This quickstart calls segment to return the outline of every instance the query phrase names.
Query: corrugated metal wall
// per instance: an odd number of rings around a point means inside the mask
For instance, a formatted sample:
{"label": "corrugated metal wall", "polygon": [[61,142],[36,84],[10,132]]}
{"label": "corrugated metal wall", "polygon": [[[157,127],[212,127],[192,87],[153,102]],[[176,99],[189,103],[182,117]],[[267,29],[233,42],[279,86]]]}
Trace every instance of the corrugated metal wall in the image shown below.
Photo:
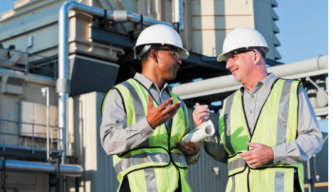
{"label": "corrugated metal wall", "polygon": [[[218,162],[213,159],[206,153],[202,143],[201,148],[201,152],[200,150],[201,155],[199,160],[196,164],[189,166],[188,171],[188,175],[189,181],[194,192],[224,192],[226,185],[228,177],[227,176],[227,167],[225,163]],[[213,113],[209,115],[214,124],[216,129],[218,128],[218,122],[219,114]],[[193,125],[192,115],[193,109],[189,109],[189,115],[191,123],[192,129]],[[219,175],[216,175],[213,171],[214,166],[219,168]]]}

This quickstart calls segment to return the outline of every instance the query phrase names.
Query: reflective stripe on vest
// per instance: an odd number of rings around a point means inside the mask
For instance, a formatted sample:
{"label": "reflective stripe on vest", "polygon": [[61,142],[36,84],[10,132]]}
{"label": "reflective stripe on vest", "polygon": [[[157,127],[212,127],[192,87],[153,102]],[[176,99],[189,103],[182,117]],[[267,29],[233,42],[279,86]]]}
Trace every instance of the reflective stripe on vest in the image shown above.
{"label": "reflective stripe on vest", "polygon": [[138,154],[130,156],[130,158],[125,158],[117,163],[114,167],[115,170],[117,174],[128,169],[129,167],[133,167],[141,164],[155,162],[165,163],[166,165],[170,162],[170,159],[168,154],[158,153],[142,153]]}
{"label": "reflective stripe on vest", "polygon": [[[119,156],[117,155],[113,155],[113,163],[119,182],[121,183],[124,176],[129,173],[135,171],[144,171],[145,178],[145,182],[149,182],[156,183],[156,177],[149,167],[164,167],[170,165],[172,161],[178,168],[187,168],[188,166],[186,162],[185,157],[180,150],[175,147],[175,143],[180,141],[187,132],[189,128],[189,124],[187,110],[185,105],[182,100],[182,105],[172,119],[172,124],[171,133],[168,133],[165,124],[163,124],[155,128],[153,134],[149,136],[149,138],[135,148]],[[123,99],[124,106],[127,114],[127,127],[135,124],[146,117],[148,102],[148,95],[150,94],[140,83],[133,79],[128,80],[115,86],[115,87],[120,93]],[[174,93],[170,92],[170,94],[173,98],[173,104],[180,100]],[[184,176],[185,179],[186,171],[180,171]],[[147,185],[146,188],[149,189],[150,187],[154,188],[153,185]],[[154,106],[157,106],[156,102],[154,100]],[[169,147],[173,148],[169,153]]]}
{"label": "reflective stripe on vest", "polygon": [[[241,174],[248,166],[243,159],[239,157],[239,153],[250,150],[246,144],[247,142],[264,144],[268,146],[274,146],[283,143],[295,140],[297,131],[298,89],[299,82],[297,81],[279,79],[275,83],[267,99],[262,108],[253,131],[251,135],[249,131],[245,116],[241,92],[238,91],[231,95],[225,102],[224,110],[220,117],[220,128],[221,138],[224,143],[225,149],[228,154],[228,175],[233,176],[237,174]],[[298,163],[297,164],[285,165],[268,165],[260,167],[260,169],[268,169],[268,170],[276,168],[284,169],[285,172],[279,171],[274,173],[275,188],[280,188],[280,185],[284,186],[278,178],[287,177],[284,172],[295,174],[287,169],[298,170],[300,179],[303,177],[303,169],[302,164]],[[250,174],[260,170],[249,168],[252,170]],[[301,187],[303,188],[302,182]]]}
{"label": "reflective stripe on vest", "polygon": [[225,105],[225,109],[224,118],[223,123],[224,121],[224,128],[225,142],[226,148],[229,154],[233,154],[235,153],[231,144],[230,138],[231,134],[230,130],[232,130],[227,126],[230,125],[230,115],[229,117],[230,112],[234,97],[235,94],[232,94],[227,100]]}
{"label": "reflective stripe on vest", "polygon": [[[238,156],[238,154],[233,157],[228,159],[228,163],[227,163],[229,174],[230,172],[232,173],[236,173],[241,171],[245,168],[246,164],[246,163],[243,159]],[[230,173],[229,175],[231,175]]]}

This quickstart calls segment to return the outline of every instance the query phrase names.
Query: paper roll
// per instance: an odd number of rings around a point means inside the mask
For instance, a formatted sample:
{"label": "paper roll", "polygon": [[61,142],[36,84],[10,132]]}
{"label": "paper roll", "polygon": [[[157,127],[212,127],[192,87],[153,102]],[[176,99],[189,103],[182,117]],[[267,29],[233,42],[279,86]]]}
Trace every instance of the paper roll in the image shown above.
{"label": "paper roll", "polygon": [[209,120],[205,122],[201,124],[201,125],[190,132],[183,137],[182,141],[187,142],[187,141],[198,142],[209,136],[211,136],[215,133],[215,129],[213,124],[211,120]]}

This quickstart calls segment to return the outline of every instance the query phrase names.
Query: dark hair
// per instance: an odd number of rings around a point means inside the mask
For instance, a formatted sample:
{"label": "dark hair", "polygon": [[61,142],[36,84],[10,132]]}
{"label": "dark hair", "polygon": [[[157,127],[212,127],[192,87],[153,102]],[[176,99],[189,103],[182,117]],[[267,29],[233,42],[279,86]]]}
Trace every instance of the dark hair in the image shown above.
{"label": "dark hair", "polygon": [[[143,65],[144,61],[145,63],[146,61],[150,55],[150,53],[152,49],[152,47],[150,48],[138,58]],[[140,49],[139,51],[141,51]]]}

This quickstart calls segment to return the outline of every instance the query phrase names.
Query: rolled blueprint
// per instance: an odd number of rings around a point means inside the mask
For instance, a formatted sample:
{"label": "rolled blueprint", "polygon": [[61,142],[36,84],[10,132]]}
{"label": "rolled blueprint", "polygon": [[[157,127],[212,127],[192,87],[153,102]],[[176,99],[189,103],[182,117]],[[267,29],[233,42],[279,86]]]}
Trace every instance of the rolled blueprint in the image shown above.
{"label": "rolled blueprint", "polygon": [[205,122],[201,124],[201,125],[190,132],[183,137],[182,141],[187,142],[187,141],[198,142],[209,136],[211,136],[215,133],[215,129],[213,124],[211,120],[209,120]]}

